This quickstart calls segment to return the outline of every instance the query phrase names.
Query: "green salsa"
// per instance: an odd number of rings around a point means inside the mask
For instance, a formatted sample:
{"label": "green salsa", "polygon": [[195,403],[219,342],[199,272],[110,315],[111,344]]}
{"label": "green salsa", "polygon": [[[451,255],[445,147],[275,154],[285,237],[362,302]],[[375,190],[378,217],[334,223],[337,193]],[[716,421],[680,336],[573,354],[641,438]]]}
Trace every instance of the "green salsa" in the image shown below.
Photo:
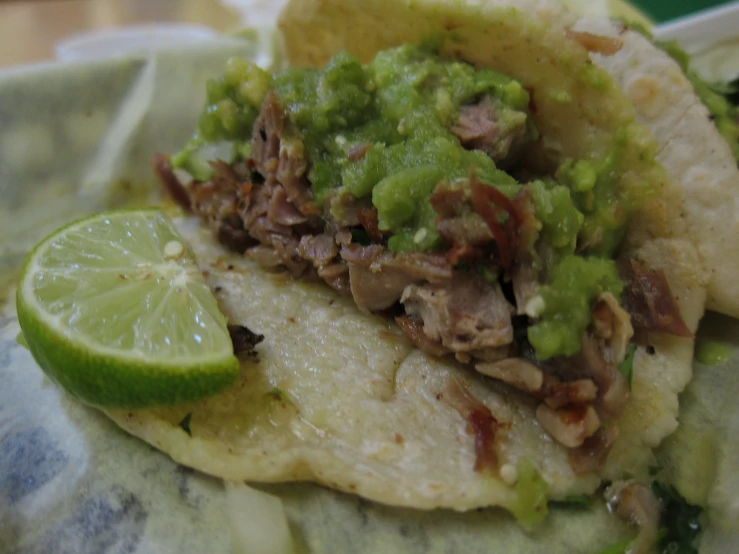
{"label": "green salsa", "polygon": [[727,345],[712,341],[699,341],[696,346],[695,357],[701,364],[708,365],[717,365],[728,361],[731,356],[731,350]]}
{"label": "green salsa", "polygon": [[[462,107],[484,101],[496,115],[496,123],[502,130],[523,129],[522,140],[530,143],[539,137],[529,113],[530,94],[516,80],[488,69],[478,69],[466,63],[444,59],[425,47],[407,45],[379,52],[372,62],[364,65],[347,52],[338,53],[323,69],[291,68],[271,76],[247,61],[231,60],[223,77],[208,82],[206,108],[201,116],[195,136],[173,160],[174,166],[187,170],[199,181],[209,178],[208,154],[217,146],[230,163],[249,157],[252,129],[266,92],[274,91],[290,122],[289,132],[302,140],[309,165],[308,177],[314,197],[327,219],[340,219],[343,203],[334,200],[347,197],[370,202],[376,210],[379,230],[387,234],[387,248],[393,252],[443,250],[449,248],[435,227],[438,216],[429,199],[439,183],[468,188],[472,170],[480,183],[494,188],[511,199],[525,186],[496,165],[492,157],[482,150],[466,148],[452,131]],[[601,159],[565,161],[552,176],[527,182],[535,207],[537,223],[536,239],[547,246],[546,260],[535,252],[533,243],[529,247],[542,282],[536,323],[529,328],[529,339],[540,359],[579,352],[581,335],[589,324],[592,304],[604,291],[618,295],[622,286],[612,258],[623,236],[629,205],[613,176],[619,160],[620,139],[616,136],[613,151]],[[479,273],[497,279],[497,267],[480,264]],[[364,151],[361,157],[348,155],[357,149]],[[498,214],[499,224],[505,224],[507,215]]]}

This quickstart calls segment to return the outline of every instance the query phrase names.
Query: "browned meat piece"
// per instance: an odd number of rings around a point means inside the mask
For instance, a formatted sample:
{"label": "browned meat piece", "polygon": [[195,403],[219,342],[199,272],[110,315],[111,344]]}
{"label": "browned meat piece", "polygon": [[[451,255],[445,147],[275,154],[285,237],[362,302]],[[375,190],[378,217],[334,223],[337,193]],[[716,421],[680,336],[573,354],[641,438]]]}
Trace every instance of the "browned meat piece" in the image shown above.
{"label": "browned meat piece", "polygon": [[380,311],[396,304],[407,285],[424,281],[440,282],[451,278],[452,269],[443,255],[410,252],[398,254],[386,252],[383,246],[379,245],[362,246],[352,244],[342,247],[340,254],[349,267],[350,285],[355,301],[360,309],[366,312]]}
{"label": "browned meat piece", "polygon": [[258,262],[262,266],[266,268],[275,268],[281,265],[282,263],[277,253],[273,248],[260,245],[251,248],[246,251],[246,256]]}
{"label": "browned meat piece", "polygon": [[423,326],[419,323],[412,320],[406,316],[400,316],[395,318],[396,323],[404,333],[411,341],[415,346],[432,355],[440,357],[451,353],[451,351],[443,346],[440,342],[429,339],[423,331]]}
{"label": "browned meat piece", "polygon": [[275,239],[292,239],[292,229],[288,226],[281,225],[271,220],[266,214],[255,219],[249,227],[249,233],[253,238],[257,240],[262,244],[268,246],[272,245]]}
{"label": "browned meat piece", "polygon": [[382,234],[379,229],[379,222],[376,208],[375,207],[367,209],[358,209],[356,213],[359,223],[365,230],[373,242],[380,243],[383,239]]}
{"label": "browned meat piece", "polygon": [[255,123],[251,143],[253,152],[249,163],[264,177],[266,188],[272,188],[276,182],[284,187],[288,199],[303,214],[313,213],[315,207],[310,205],[312,197],[306,177],[307,167],[303,143],[289,127],[289,121],[279,102],[278,96],[273,90],[266,95]]}
{"label": "browned meat piece", "polygon": [[301,212],[307,215],[318,215],[321,211],[312,203],[312,194],[306,177],[307,171],[307,162],[305,156],[303,143],[300,139],[291,137],[281,137],[278,166],[276,176],[277,180],[285,189],[289,201],[295,204]]}
{"label": "browned meat piece", "polygon": [[477,363],[474,368],[482,374],[502,381],[537,398],[541,398],[550,409],[557,410],[567,406],[589,404],[595,401],[597,397],[597,388],[591,379],[583,379],[567,382],[562,382],[557,378],[546,373],[528,360],[521,358],[511,357],[490,363]]}
{"label": "browned meat piece", "polygon": [[635,554],[648,554],[653,551],[659,536],[659,529],[661,504],[651,489],[644,485],[636,483],[631,483],[618,490],[618,485],[611,488],[610,493],[609,504],[616,503],[616,513],[621,517],[639,526],[640,530],[636,538],[629,547],[629,552]]}
{"label": "browned meat piece", "polygon": [[456,273],[450,282],[440,285],[429,284],[420,286],[412,285],[405,290],[401,299],[410,318],[423,321],[424,331],[429,338],[436,341],[440,340],[444,346],[456,352],[467,352],[510,344],[513,339],[513,330],[511,320],[511,307],[497,287],[487,283],[479,277],[471,274]]}
{"label": "browned meat piece", "polygon": [[256,345],[263,341],[264,336],[260,334],[256,334],[246,327],[241,325],[228,324],[227,327],[233,344],[234,354],[247,353],[252,353]]}
{"label": "browned meat piece", "polygon": [[435,188],[429,199],[430,204],[441,219],[447,219],[452,218],[460,214],[460,208],[464,206],[469,200],[467,196],[466,191],[460,188],[452,188],[452,185],[446,181],[441,181]]}
{"label": "browned meat piece", "polygon": [[542,394],[545,404],[554,411],[565,406],[587,404],[594,402],[597,398],[598,389],[593,381],[589,379],[579,379],[574,381],[564,382],[559,382],[556,378],[550,377],[549,382],[543,387]]}
{"label": "browned meat piece", "polygon": [[516,388],[529,393],[539,393],[544,383],[544,375],[543,371],[530,362],[522,358],[507,358],[505,359],[491,363],[479,363],[475,365],[475,369],[482,374],[502,381]]}
{"label": "browned meat piece", "polygon": [[[509,199],[494,187],[481,182],[476,177],[473,170],[470,177],[471,201],[473,210],[482,217],[495,238],[498,249],[500,264],[504,269],[508,269],[512,263],[512,238],[521,221],[521,217],[518,212],[518,207]],[[506,212],[508,216],[505,229],[497,217],[501,211]]]}
{"label": "browned meat piece", "polygon": [[439,219],[435,226],[439,233],[445,240],[451,244],[465,244],[474,246],[481,245],[492,242],[494,238],[488,226],[485,222],[482,217],[475,213],[470,213],[463,215],[454,217],[447,219]]}
{"label": "browned meat piece", "polygon": [[299,242],[294,238],[288,238],[279,236],[272,239],[272,245],[279,257],[282,263],[294,276],[299,277],[304,276],[312,265],[300,257],[299,250]]}
{"label": "browned meat piece", "polygon": [[683,337],[693,337],[692,333],[683,320],[676,302],[670,290],[666,277],[662,271],[649,268],[645,263],[639,260],[633,259],[621,266],[622,276],[626,285],[622,295],[624,308],[631,316],[631,323],[636,331],[649,332],[661,332]]}
{"label": "browned meat piece", "polygon": [[533,266],[532,251],[538,232],[538,222],[535,216],[535,207],[529,189],[524,186],[517,194],[513,201],[517,208],[517,212],[520,218],[513,234],[513,267],[510,273],[518,315],[526,314],[526,308],[530,300],[536,295],[539,286],[536,272]]}
{"label": "browned meat piece", "polygon": [[623,46],[623,40],[619,38],[598,35],[587,32],[581,32],[568,30],[566,34],[568,38],[577,42],[590,52],[595,52],[607,56],[615,55]]}
{"label": "browned meat piece", "polygon": [[581,446],[587,438],[595,434],[600,427],[601,423],[597,413],[593,407],[588,405],[569,407],[556,410],[551,409],[543,403],[538,406],[536,413],[537,419],[545,430],[559,443],[569,448],[573,448]]}
{"label": "browned meat piece", "polygon": [[186,189],[178,179],[172,169],[168,156],[161,154],[157,154],[154,159],[153,164],[153,169],[159,180],[171,198],[185,210],[189,212],[191,209],[190,199]]}
{"label": "browned meat piece", "polygon": [[218,240],[228,248],[242,254],[253,242],[244,227],[243,221],[238,213],[238,190],[230,180],[216,175],[211,181],[204,183],[193,183],[191,190],[191,200],[193,211],[201,216],[213,230]]}
{"label": "browned meat piece", "polygon": [[[207,183],[194,183],[190,186],[189,199],[192,209],[209,223],[219,240],[230,248],[242,253],[257,241],[262,247],[250,251],[249,255],[269,267],[284,265],[296,276],[304,275],[311,265],[300,258],[298,247],[300,236],[317,234],[322,226],[311,200],[311,195],[305,175],[307,168],[302,141],[290,136],[286,118],[274,93],[269,93],[263,104],[254,129],[252,140],[252,157],[247,162],[231,166],[221,161],[210,162],[215,174]],[[255,169],[264,178],[252,181],[250,169]],[[168,178],[167,167],[159,160],[160,171]],[[271,249],[273,253],[269,253],[264,249]]]}
{"label": "browned meat piece", "polygon": [[475,438],[475,449],[476,457],[474,469],[479,472],[485,470],[493,472],[498,472],[498,459],[495,442],[497,431],[508,426],[497,421],[489,408],[476,398],[462,385],[456,379],[452,379],[447,384],[442,392],[436,397],[442,399],[458,412],[461,416],[467,420],[471,432]]}
{"label": "browned meat piece", "polygon": [[618,364],[623,360],[630,340],[634,334],[629,315],[619,304],[615,297],[610,293],[603,293],[593,309],[593,330],[594,336],[603,341],[604,348],[602,349],[607,361],[613,364]]}
{"label": "browned meat piece", "polygon": [[362,159],[370,149],[372,147],[372,143],[368,142],[364,142],[353,146],[347,151],[347,157],[350,161],[354,162]]}
{"label": "browned meat piece", "polygon": [[267,212],[267,216],[272,222],[286,226],[290,226],[300,224],[306,222],[306,217],[298,210],[294,204],[289,201],[284,188],[277,184],[272,190],[272,194],[268,204]]}
{"label": "browned meat piece", "polygon": [[581,475],[598,471],[607,457],[610,450],[618,435],[618,427],[612,424],[606,427],[602,427],[593,435],[584,441],[582,445],[575,449],[571,450],[569,454],[570,464],[576,474]]}
{"label": "browned meat piece", "polygon": [[428,281],[432,283],[442,283],[451,279],[453,267],[447,260],[445,255],[437,253],[405,252],[400,254],[386,253],[372,262],[371,267],[372,271],[383,271],[390,269],[402,271],[411,277],[419,281]]}
{"label": "browned meat piece", "polygon": [[471,202],[471,187],[445,181],[440,181],[430,197],[430,203],[439,216],[435,222],[435,226],[440,235],[450,244],[446,256],[449,263],[455,265],[461,261],[471,262],[485,255],[484,246],[495,240],[488,225],[480,215],[472,211]]}
{"label": "browned meat piece", "polygon": [[347,229],[341,229],[335,233],[334,238],[337,245],[344,246],[351,244],[352,238],[351,231]]}
{"label": "browned meat piece", "polygon": [[619,415],[628,401],[629,395],[628,385],[623,375],[618,371],[616,363],[607,361],[613,357],[604,353],[604,344],[591,336],[585,336],[582,340],[582,349],[572,362],[573,373],[593,379],[599,391],[599,412],[605,419],[612,419]]}
{"label": "browned meat piece", "polygon": [[376,312],[389,308],[399,300],[405,288],[409,285],[419,280],[411,276],[405,271],[397,269],[380,269],[376,271],[371,268],[371,263],[353,261],[345,256],[345,251],[350,250],[351,246],[342,248],[341,255],[347,261],[351,291],[356,304],[364,312]]}
{"label": "browned meat piece", "polygon": [[261,106],[260,112],[254,126],[251,144],[252,152],[250,161],[255,169],[263,176],[268,185],[272,185],[276,179],[276,175],[278,167],[280,154],[280,144],[285,122],[284,114],[279,104],[278,94],[270,90],[266,96]]}
{"label": "browned meat piece", "polygon": [[333,237],[324,234],[312,236],[307,234],[301,238],[298,251],[301,258],[311,261],[316,268],[323,267],[333,260],[338,255],[339,251]]}
{"label": "browned meat piece", "polygon": [[468,149],[480,150],[489,156],[497,163],[510,161],[517,156],[525,142],[526,136],[526,114],[505,106],[500,102],[487,96],[476,104],[466,105],[460,108],[459,118],[450,131],[458,137],[462,146]]}
{"label": "browned meat piece", "polygon": [[348,267],[345,263],[341,262],[339,263],[333,263],[318,269],[318,276],[322,279],[329,285],[344,296],[351,297],[351,293],[349,277],[349,271]]}
{"label": "browned meat piece", "polygon": [[349,244],[341,249],[341,257],[348,263],[352,263],[368,267],[385,252],[385,248],[381,245],[376,245],[362,246],[354,244]]}

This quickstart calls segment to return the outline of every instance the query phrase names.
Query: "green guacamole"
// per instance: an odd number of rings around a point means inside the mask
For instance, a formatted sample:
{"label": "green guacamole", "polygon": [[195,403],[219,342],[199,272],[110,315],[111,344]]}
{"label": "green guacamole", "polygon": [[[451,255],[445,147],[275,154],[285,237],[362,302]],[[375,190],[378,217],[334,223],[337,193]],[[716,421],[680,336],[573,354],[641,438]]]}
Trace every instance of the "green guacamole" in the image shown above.
{"label": "green guacamole", "polygon": [[[371,63],[364,65],[347,52],[338,53],[323,69],[289,69],[272,76],[243,60],[230,61],[223,77],[208,82],[207,103],[192,141],[172,159],[175,166],[187,170],[198,180],[207,180],[211,170],[206,161],[216,148],[226,162],[234,162],[249,157],[252,129],[262,101],[269,90],[275,91],[290,120],[292,132],[302,140],[309,165],[308,177],[315,199],[326,219],[341,219],[342,198],[364,199],[376,208],[379,230],[386,234],[390,252],[448,250],[435,226],[438,215],[428,200],[440,182],[468,188],[471,169],[481,183],[495,188],[510,199],[524,186],[497,165],[485,151],[465,148],[451,129],[460,119],[460,108],[484,101],[496,112],[496,121],[501,129],[525,129],[522,140],[529,143],[539,138],[529,114],[529,94],[516,80],[488,69],[477,69],[466,63],[443,59],[426,48],[407,45],[378,53]],[[581,335],[589,323],[592,304],[606,290],[617,295],[622,288],[612,258],[623,236],[629,206],[612,177],[619,157],[618,139],[612,152],[602,159],[566,161],[552,176],[527,183],[536,210],[538,242],[546,244],[547,257],[530,250],[542,284],[536,324],[529,328],[529,339],[540,359],[579,351]],[[473,270],[495,277],[498,268],[481,263]],[[359,149],[364,152],[358,159],[348,154]],[[501,214],[498,221],[502,226],[509,216]]]}

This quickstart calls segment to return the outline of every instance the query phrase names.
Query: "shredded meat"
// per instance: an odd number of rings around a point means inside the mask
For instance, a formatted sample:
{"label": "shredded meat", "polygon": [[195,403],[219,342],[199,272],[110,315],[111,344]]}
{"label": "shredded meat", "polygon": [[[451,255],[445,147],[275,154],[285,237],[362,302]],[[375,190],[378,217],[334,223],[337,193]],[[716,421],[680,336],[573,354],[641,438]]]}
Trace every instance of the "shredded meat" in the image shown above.
{"label": "shredded meat", "polygon": [[155,173],[171,198],[187,212],[191,212],[191,203],[186,189],[175,175],[167,155],[159,154],[154,157],[153,168]]}
{"label": "shredded meat", "polygon": [[479,472],[485,470],[497,473],[498,467],[498,461],[495,442],[496,434],[503,426],[496,419],[488,407],[475,397],[462,385],[456,379],[452,379],[447,384],[440,396],[464,418],[468,421],[475,438],[475,449],[476,457],[474,469]]}
{"label": "shredded meat", "polygon": [[475,369],[482,374],[493,378],[498,379],[519,389],[531,393],[539,393],[544,383],[544,375],[543,371],[527,360],[520,358],[508,358],[492,363],[480,363],[476,364]]}
{"label": "shredded meat", "polygon": [[511,279],[518,315],[526,314],[526,307],[531,299],[535,296],[538,290],[537,274],[534,268],[531,251],[538,233],[538,222],[535,216],[535,206],[528,187],[524,186],[517,194],[513,200],[520,218],[513,234],[513,266],[511,272]]}
{"label": "shredded meat", "polygon": [[436,222],[436,228],[444,239],[451,244],[481,245],[493,241],[493,236],[488,226],[482,218],[482,217],[475,213],[463,215],[448,219],[441,219]]}
{"label": "shredded meat", "polygon": [[619,486],[614,486],[608,492],[610,497],[609,504],[616,503],[616,513],[621,517],[639,526],[640,530],[636,538],[629,547],[629,552],[635,554],[647,554],[653,551],[659,535],[660,512],[661,506],[659,501],[652,491],[647,486],[636,483],[628,483],[619,490]]}
{"label": "shredded meat", "polygon": [[566,406],[588,404],[594,402],[597,398],[598,389],[594,382],[590,379],[582,379],[566,382],[561,382],[550,377],[543,390],[543,396],[545,404],[551,409],[556,410]]}
{"label": "shredded meat", "polygon": [[358,308],[366,312],[374,312],[384,310],[397,302],[408,285],[425,281],[439,282],[451,278],[452,269],[444,256],[412,252],[399,254],[389,253],[380,245],[361,246],[352,244],[342,247],[340,256],[348,265],[351,290]]}
{"label": "shredded meat", "polygon": [[622,295],[624,307],[631,316],[631,322],[635,330],[645,332],[661,332],[683,337],[692,337],[693,333],[687,326],[681,316],[678,305],[670,290],[666,277],[662,271],[649,268],[643,261],[633,259],[621,267],[623,277],[626,285]]}
{"label": "shredded meat", "polygon": [[379,229],[378,217],[376,208],[365,209],[361,208],[357,210],[356,214],[360,225],[364,228],[370,238],[375,242],[382,242],[383,239],[382,234]]}
{"label": "shredded meat", "polygon": [[604,346],[603,351],[606,358],[610,363],[617,364],[623,360],[630,340],[634,334],[629,315],[619,304],[615,297],[610,293],[603,293],[592,310],[593,320],[594,336],[602,340]]}
{"label": "shredded meat", "polygon": [[339,249],[332,236],[324,234],[319,235],[306,235],[301,238],[298,249],[298,253],[302,259],[311,261],[316,268],[322,267],[328,264],[338,255]]}
{"label": "shredded meat", "polygon": [[612,419],[619,415],[628,401],[629,395],[628,385],[623,375],[618,371],[616,363],[607,361],[612,356],[604,356],[603,343],[591,336],[587,335],[582,338],[582,349],[572,362],[572,372],[592,379],[597,386],[600,394],[599,401],[599,413],[606,419]]}
{"label": "shredded meat", "polygon": [[590,52],[595,52],[607,56],[611,56],[620,51],[623,46],[623,40],[618,38],[603,36],[587,32],[583,32],[568,30],[566,33],[567,37],[577,42]]}
{"label": "shredded meat", "polygon": [[254,242],[249,236],[244,227],[243,221],[239,213],[239,185],[229,175],[216,174],[209,182],[196,184],[191,190],[190,200],[193,211],[201,216],[212,229],[219,241],[233,251],[242,252]]}
{"label": "shredded meat", "polygon": [[403,332],[411,341],[415,346],[428,353],[435,356],[440,357],[451,353],[451,351],[443,346],[439,341],[434,341],[428,338],[423,331],[423,326],[406,316],[400,316],[395,318],[396,323]]}
{"label": "shredded meat", "polygon": [[525,141],[526,133],[526,113],[516,111],[489,97],[485,96],[482,100],[474,104],[461,106],[458,120],[451,130],[465,148],[482,151],[493,159],[496,163],[509,162],[516,157]]}
{"label": "shredded meat", "polygon": [[413,319],[422,321],[425,334],[434,341],[440,340],[444,346],[456,352],[467,352],[510,344],[513,339],[513,330],[511,320],[512,308],[498,288],[489,284],[474,274],[455,273],[450,282],[442,285],[410,285],[403,293],[401,300],[405,307],[406,313]]}
{"label": "shredded meat", "polygon": [[[510,268],[512,261],[510,238],[510,229],[516,229],[521,219],[516,205],[493,186],[487,185],[478,180],[472,170],[470,178],[472,209],[483,218],[495,238],[498,247],[500,262],[503,268]],[[507,229],[503,227],[498,218],[499,211],[505,211],[508,215]]]}
{"label": "shredded meat", "polygon": [[347,151],[347,157],[350,161],[354,162],[362,159],[370,149],[372,147],[372,143],[368,142],[364,142],[353,146]]}
{"label": "shredded meat", "polygon": [[618,427],[614,425],[610,425],[606,427],[602,427],[592,436],[585,440],[581,446],[570,451],[569,454],[570,464],[576,474],[581,475],[598,471],[607,457],[613,444],[618,436]]}
{"label": "shredded meat", "polygon": [[295,205],[288,200],[287,194],[283,186],[277,185],[272,189],[272,194],[267,207],[267,216],[268,220],[279,225],[288,226],[297,225],[306,221],[306,217],[299,211]]}
{"label": "shredded meat", "polygon": [[587,438],[595,434],[600,427],[600,420],[594,408],[589,405],[573,406],[556,410],[551,409],[543,402],[538,407],[536,413],[537,419],[548,433],[561,444],[569,448],[575,448],[581,446]]}

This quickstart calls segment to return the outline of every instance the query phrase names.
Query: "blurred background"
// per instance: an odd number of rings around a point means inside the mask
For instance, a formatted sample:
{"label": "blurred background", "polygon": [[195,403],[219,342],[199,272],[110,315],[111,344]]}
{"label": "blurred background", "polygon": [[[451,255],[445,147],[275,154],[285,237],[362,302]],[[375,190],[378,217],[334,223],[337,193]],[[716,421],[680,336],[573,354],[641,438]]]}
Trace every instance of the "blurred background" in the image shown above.
{"label": "blurred background", "polygon": [[[130,25],[177,22],[203,25],[220,32],[231,32],[249,25],[258,25],[283,4],[283,0],[37,0],[0,0],[0,67],[54,59],[56,43],[70,36],[91,31]],[[730,2],[726,0],[638,0],[631,3],[651,20],[658,23],[697,11]],[[620,0],[562,0],[579,10],[621,12],[633,18],[635,11]]]}

